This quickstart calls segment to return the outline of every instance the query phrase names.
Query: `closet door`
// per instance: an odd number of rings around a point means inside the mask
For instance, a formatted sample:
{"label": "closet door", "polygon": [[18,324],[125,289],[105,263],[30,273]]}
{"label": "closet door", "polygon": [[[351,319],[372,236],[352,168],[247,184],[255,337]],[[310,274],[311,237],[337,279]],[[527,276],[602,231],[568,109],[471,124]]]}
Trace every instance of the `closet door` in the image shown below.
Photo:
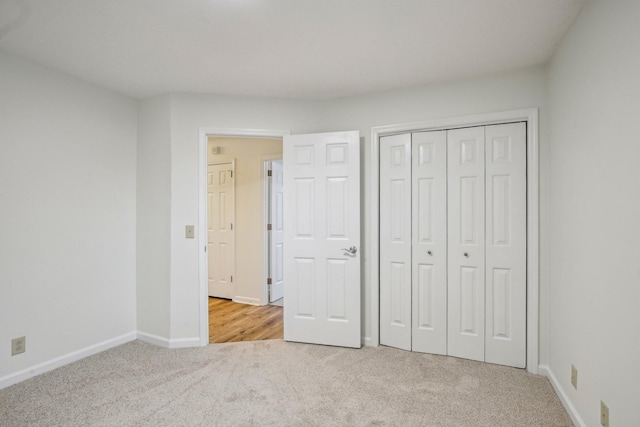
{"label": "closet door", "polygon": [[447,354],[447,241],[446,180],[447,156],[446,131],[412,133],[412,297],[412,350],[436,354]]}
{"label": "closet door", "polygon": [[448,130],[448,329],[448,354],[452,356],[484,361],[485,323],[485,170],[485,127]]}
{"label": "closet door", "polygon": [[486,237],[486,338],[485,361],[493,363],[524,368],[526,363],[526,127],[524,123],[486,126]]}
{"label": "closet door", "polygon": [[411,350],[411,202],[411,133],[380,138],[380,344]]}

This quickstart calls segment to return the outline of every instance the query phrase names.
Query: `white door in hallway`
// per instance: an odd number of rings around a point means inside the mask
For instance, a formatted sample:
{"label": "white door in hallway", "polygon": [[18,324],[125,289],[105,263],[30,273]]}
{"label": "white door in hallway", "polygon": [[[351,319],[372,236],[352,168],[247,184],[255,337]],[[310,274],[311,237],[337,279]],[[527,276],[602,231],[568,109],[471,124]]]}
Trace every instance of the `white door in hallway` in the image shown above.
{"label": "white door in hallway", "polygon": [[361,345],[360,284],[360,178],[359,131],[285,136],[283,149],[284,189],[284,284],[286,299],[284,310],[284,340],[359,348]]}
{"label": "white door in hallway", "polygon": [[235,203],[234,166],[232,162],[229,163],[213,164],[208,166],[208,273],[208,296],[231,299],[235,296],[233,282],[235,262],[235,237],[233,228]]}
{"label": "white door in hallway", "polygon": [[271,190],[270,195],[271,199],[270,206],[271,211],[270,216],[271,231],[270,250],[270,272],[271,284],[269,297],[269,301],[273,302],[283,298],[284,294],[283,255],[284,229],[283,210],[283,171],[282,160],[276,160],[271,162]]}

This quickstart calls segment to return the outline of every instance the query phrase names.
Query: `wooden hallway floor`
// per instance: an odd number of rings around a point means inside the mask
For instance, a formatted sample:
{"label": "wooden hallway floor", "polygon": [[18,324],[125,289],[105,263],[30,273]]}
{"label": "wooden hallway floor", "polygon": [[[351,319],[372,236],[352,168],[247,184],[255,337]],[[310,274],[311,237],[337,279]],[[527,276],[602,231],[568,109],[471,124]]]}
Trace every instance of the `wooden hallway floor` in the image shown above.
{"label": "wooden hallway floor", "polygon": [[271,305],[263,306],[255,306],[237,303],[230,300],[217,298],[209,297],[209,337],[210,343],[217,343],[274,339],[283,339],[283,308]]}

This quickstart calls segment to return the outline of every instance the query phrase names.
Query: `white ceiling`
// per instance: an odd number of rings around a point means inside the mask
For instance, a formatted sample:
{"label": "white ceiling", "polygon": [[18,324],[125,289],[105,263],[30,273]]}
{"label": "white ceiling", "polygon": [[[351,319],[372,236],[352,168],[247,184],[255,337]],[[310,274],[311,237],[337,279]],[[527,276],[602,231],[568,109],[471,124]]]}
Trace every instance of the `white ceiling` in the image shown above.
{"label": "white ceiling", "polygon": [[134,97],[145,97],[170,92],[196,92],[310,99],[330,99],[462,78],[546,63],[586,0],[0,0],[0,50],[20,56]]}

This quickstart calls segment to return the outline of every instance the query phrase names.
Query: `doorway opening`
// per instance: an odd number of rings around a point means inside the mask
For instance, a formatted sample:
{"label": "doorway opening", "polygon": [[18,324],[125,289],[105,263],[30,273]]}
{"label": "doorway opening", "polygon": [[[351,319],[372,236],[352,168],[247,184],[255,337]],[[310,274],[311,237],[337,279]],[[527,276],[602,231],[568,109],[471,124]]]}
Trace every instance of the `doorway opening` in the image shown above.
{"label": "doorway opening", "polygon": [[[270,272],[267,260],[273,258],[268,252],[269,235],[267,231],[267,220],[265,187],[267,180],[263,175],[264,162],[282,159],[282,137],[290,132],[277,131],[200,129],[200,205],[199,236],[203,245],[200,260],[200,285],[201,293],[200,334],[201,346],[213,342],[224,342],[279,338],[282,334],[282,307],[269,305],[267,281]],[[226,227],[229,232],[233,228],[234,240],[233,257],[222,257],[209,242],[211,232],[217,229],[209,224],[211,219],[219,220],[222,203],[216,203],[209,188],[211,164],[226,164],[233,162],[233,185],[236,193],[233,201],[234,221]],[[229,293],[210,296],[209,285],[223,265],[232,266],[235,271],[232,279],[229,273]],[[235,262],[228,262],[229,258],[235,258]],[[227,177],[232,178],[230,170]]]}

